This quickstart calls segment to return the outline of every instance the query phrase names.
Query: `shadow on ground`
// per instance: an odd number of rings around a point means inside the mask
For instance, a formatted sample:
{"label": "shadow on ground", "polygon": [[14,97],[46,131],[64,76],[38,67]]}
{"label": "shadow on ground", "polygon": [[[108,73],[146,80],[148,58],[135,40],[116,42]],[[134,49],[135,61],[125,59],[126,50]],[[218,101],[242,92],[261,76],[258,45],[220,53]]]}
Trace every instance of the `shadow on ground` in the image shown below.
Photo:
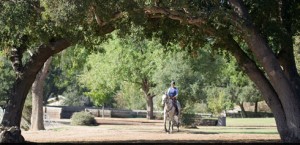
{"label": "shadow on ground", "polygon": [[[173,143],[171,144],[178,143],[198,143],[202,144],[203,143],[212,144],[217,143],[215,144],[228,143],[243,143],[241,144],[248,143],[253,143],[272,144],[276,144],[281,143],[280,140],[236,140],[232,141],[226,140],[200,140],[202,141],[194,140],[127,140],[125,141],[96,141],[98,142],[93,141],[71,142],[51,142],[51,144],[63,143],[64,144],[103,144],[107,143],[111,144],[118,143],[156,143],[154,144],[159,143],[159,144],[164,143],[168,144]],[[40,144],[38,143],[30,142],[26,142],[26,143],[35,144]],[[44,143],[41,144],[45,144],[45,141]]]}

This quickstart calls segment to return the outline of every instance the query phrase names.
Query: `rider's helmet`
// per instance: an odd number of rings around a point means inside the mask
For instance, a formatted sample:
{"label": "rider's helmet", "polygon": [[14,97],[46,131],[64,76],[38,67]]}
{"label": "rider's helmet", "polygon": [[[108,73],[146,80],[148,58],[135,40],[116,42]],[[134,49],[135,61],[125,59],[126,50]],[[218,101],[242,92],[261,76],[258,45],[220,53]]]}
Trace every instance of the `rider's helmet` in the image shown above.
{"label": "rider's helmet", "polygon": [[175,85],[175,81],[171,81],[171,83],[169,83]]}

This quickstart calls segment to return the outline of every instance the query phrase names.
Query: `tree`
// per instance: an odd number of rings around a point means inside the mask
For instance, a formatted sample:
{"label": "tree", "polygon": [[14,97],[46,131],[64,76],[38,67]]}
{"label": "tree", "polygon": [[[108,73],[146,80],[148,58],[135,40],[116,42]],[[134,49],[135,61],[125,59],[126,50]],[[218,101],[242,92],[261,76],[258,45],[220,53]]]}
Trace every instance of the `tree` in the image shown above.
{"label": "tree", "polygon": [[232,103],[228,96],[229,94],[230,93],[226,92],[227,90],[221,87],[208,87],[206,88],[207,98],[207,102],[208,108],[212,113],[216,115],[221,115],[219,114],[223,112],[221,111],[227,110],[231,108],[232,108]]}
{"label": "tree", "polygon": [[[65,0],[55,1],[37,0],[29,1],[21,0],[19,1],[0,1],[0,43],[1,49],[6,48],[12,52],[9,56],[16,74],[16,78],[12,87],[2,125],[9,127],[14,126],[19,126],[24,101],[36,75],[48,58],[75,43],[84,43],[92,45],[98,42],[92,42],[98,35],[103,41],[105,35],[118,28],[122,29],[122,33],[127,33],[130,29],[131,21],[144,27],[147,36],[152,36],[152,32],[161,31],[153,35],[162,38],[162,44],[166,45],[170,42],[179,42],[183,45],[190,44],[194,46],[187,51],[192,53],[193,49],[199,49],[202,44],[211,43],[214,47],[230,51],[241,67],[262,93],[264,99],[273,112],[282,141],[287,142],[299,142],[300,138],[299,130],[300,122],[299,115],[300,111],[299,98],[299,75],[296,68],[293,50],[293,37],[299,33],[299,1],[295,0],[263,1],[245,1],[239,0],[185,1],[116,1],[73,1]],[[23,140],[18,129],[15,139],[8,140],[19,142]],[[32,57],[24,55],[27,49],[35,50]]]}
{"label": "tree", "polygon": [[[179,21],[183,24],[189,25],[195,29],[193,34],[197,32],[214,40],[214,46],[224,49],[232,53],[241,67],[249,77],[256,85],[261,92],[266,102],[273,112],[282,141],[287,142],[299,142],[300,138],[299,129],[300,122],[299,115],[300,111],[299,98],[299,75],[296,68],[293,52],[293,41],[292,37],[296,35],[299,31],[299,1],[292,0],[284,1],[274,1],[270,2],[264,1],[249,1],[245,2],[241,0],[230,0],[226,1],[212,1],[208,2],[198,1],[172,1],[156,3],[145,8],[145,12],[149,14],[149,17],[158,18],[166,17],[170,19]],[[246,49],[242,49],[242,46],[246,46]]]}
{"label": "tree", "polygon": [[118,66],[116,72],[120,73],[120,80],[129,81],[127,82],[133,83],[140,86],[147,104],[147,119],[154,119],[153,110],[153,98],[157,95],[151,89],[156,85],[151,79],[153,74],[156,69],[156,65],[153,60],[161,53],[162,46],[155,39],[151,40],[143,39],[141,34],[134,34],[137,32],[133,32],[133,35],[129,35],[126,40],[126,38],[120,41],[119,53],[118,57],[119,61]]}
{"label": "tree", "polygon": [[250,85],[248,85],[244,87],[244,92],[243,90],[242,96],[246,96],[245,97],[247,101],[247,102],[251,102],[255,103],[254,110],[255,113],[259,112],[258,111],[258,102],[261,101],[262,101],[262,97],[260,93],[256,87],[251,81],[249,84]]}
{"label": "tree", "polygon": [[[146,110],[147,108],[146,99],[143,98],[143,93],[140,89],[140,86],[136,84],[128,82],[122,82],[120,86],[120,89],[114,98],[116,105],[113,107],[125,109],[129,109]],[[156,109],[155,107],[154,110]]]}
{"label": "tree", "polygon": [[[103,7],[102,3],[98,1],[90,1],[82,3],[79,1],[67,1],[63,0],[57,1],[36,0],[30,1],[21,0],[19,1],[0,1],[0,33],[1,37],[0,43],[1,49],[5,48],[10,52],[9,57],[12,63],[13,69],[16,75],[13,85],[11,86],[3,119],[1,124],[4,126],[1,138],[1,142],[23,142],[24,140],[21,134],[20,128],[21,115],[25,100],[30,88],[35,80],[36,76],[48,58],[67,48],[74,43],[84,43],[93,45],[98,43],[90,42],[90,38],[98,37],[105,38],[104,35],[114,30],[113,24],[114,20],[120,18],[116,5],[119,2],[113,3],[108,3]],[[26,55],[27,50],[34,52],[32,56]],[[13,130],[8,129],[12,127],[17,128]],[[7,134],[8,130],[13,131],[13,132]],[[104,16],[104,19],[98,15]],[[89,35],[89,38],[83,37]]]}
{"label": "tree", "polygon": [[209,54],[208,50],[209,46],[202,47],[203,49],[196,50],[191,54],[181,49],[186,49],[188,48],[183,48],[177,44],[171,44],[166,48],[172,49],[172,51],[165,52],[155,59],[155,62],[158,66],[154,73],[152,80],[157,84],[153,90],[161,95],[166,92],[170,85],[171,80],[175,80],[176,85],[179,89],[179,94],[178,99],[182,106],[184,112],[189,113],[190,109],[184,109],[187,104],[194,105],[190,103],[200,103],[206,100],[205,90],[203,88],[218,80],[218,75],[221,71],[223,62],[217,54],[214,56]]}
{"label": "tree", "polygon": [[84,65],[89,54],[91,50],[79,45],[75,45],[64,51],[58,55],[55,56],[52,62],[51,67],[52,68],[49,73],[49,76],[46,81],[44,101],[47,102],[48,97],[52,97],[62,95],[66,98],[63,103],[65,105],[74,106],[78,106],[91,105],[88,103],[88,99],[83,93],[87,88],[81,87],[77,77],[82,74]]}
{"label": "tree", "polygon": [[[153,60],[160,55],[160,49],[163,47],[155,40],[151,40],[143,39],[136,29],[132,29],[134,34],[129,35],[124,38],[119,38],[114,37],[106,43],[101,46],[105,49],[105,54],[94,54],[89,57],[89,61],[88,68],[91,68],[85,72],[85,76],[81,79],[83,83],[87,84],[90,89],[97,94],[96,98],[104,98],[108,96],[110,92],[113,92],[116,87],[122,85],[124,81],[134,84],[139,87],[142,91],[145,99],[147,103],[147,119],[154,119],[153,112],[153,98],[155,95],[151,89],[155,84],[151,80],[152,75],[156,69],[156,65]],[[102,92],[102,95],[98,94]]]}
{"label": "tree", "polygon": [[248,116],[244,108],[244,102],[253,102],[256,104],[255,109],[256,107],[255,111],[257,112],[257,103],[262,100],[261,94],[260,93],[248,77],[249,76],[246,76],[244,72],[242,72],[238,66],[237,62],[229,55],[228,58],[230,58],[222,74],[226,78],[223,83],[225,84],[230,97],[233,102],[240,106],[242,113],[242,115],[246,117]]}
{"label": "tree", "polygon": [[9,93],[9,88],[13,83],[14,74],[12,68],[11,68],[8,60],[6,59],[5,54],[3,51],[0,51],[0,84],[0,98],[1,104],[0,104],[2,109],[5,109],[6,105],[7,97]]}
{"label": "tree", "polygon": [[31,125],[30,129],[33,130],[44,130],[45,128],[44,129],[43,108],[43,100],[44,86],[45,80],[48,74],[50,65],[52,60],[51,56],[45,63],[43,67],[37,75],[34,82],[32,86],[32,110],[31,121]]}

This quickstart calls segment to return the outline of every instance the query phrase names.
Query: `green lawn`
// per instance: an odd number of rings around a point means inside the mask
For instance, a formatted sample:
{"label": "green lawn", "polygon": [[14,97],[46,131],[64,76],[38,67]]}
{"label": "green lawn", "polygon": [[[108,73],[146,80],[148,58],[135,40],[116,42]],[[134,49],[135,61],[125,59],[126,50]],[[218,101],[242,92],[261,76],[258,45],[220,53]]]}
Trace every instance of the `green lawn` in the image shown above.
{"label": "green lawn", "polygon": [[275,127],[224,127],[202,126],[198,126],[198,130],[194,132],[198,132],[199,130],[203,133],[212,134],[224,134],[228,133],[241,134],[278,134],[277,128]]}
{"label": "green lawn", "polygon": [[198,131],[194,131],[190,130],[196,134],[200,129],[201,133],[214,134],[232,133],[241,134],[278,134],[274,118],[231,118],[227,117],[226,120],[226,126],[198,126]]}
{"label": "green lawn", "polygon": [[226,120],[226,126],[235,127],[243,126],[252,127],[276,127],[276,124],[274,118],[231,118],[227,117]]}

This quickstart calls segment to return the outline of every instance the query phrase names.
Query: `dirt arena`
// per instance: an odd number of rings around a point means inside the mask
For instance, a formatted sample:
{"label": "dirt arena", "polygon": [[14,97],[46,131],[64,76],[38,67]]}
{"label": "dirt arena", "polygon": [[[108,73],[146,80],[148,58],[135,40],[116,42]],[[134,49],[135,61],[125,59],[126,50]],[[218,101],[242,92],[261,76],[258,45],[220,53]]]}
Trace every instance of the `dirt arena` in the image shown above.
{"label": "dirt arena", "polygon": [[278,134],[256,134],[226,133],[207,132],[208,127],[202,127],[198,126],[197,129],[193,129],[181,128],[179,132],[175,129],[174,134],[168,134],[164,131],[163,126],[163,122],[159,120],[131,119],[97,118],[98,126],[73,126],[69,125],[69,120],[53,122],[46,124],[46,130],[40,131],[22,131],[22,135],[24,136],[25,140],[29,142],[46,143],[279,143],[280,139]]}

